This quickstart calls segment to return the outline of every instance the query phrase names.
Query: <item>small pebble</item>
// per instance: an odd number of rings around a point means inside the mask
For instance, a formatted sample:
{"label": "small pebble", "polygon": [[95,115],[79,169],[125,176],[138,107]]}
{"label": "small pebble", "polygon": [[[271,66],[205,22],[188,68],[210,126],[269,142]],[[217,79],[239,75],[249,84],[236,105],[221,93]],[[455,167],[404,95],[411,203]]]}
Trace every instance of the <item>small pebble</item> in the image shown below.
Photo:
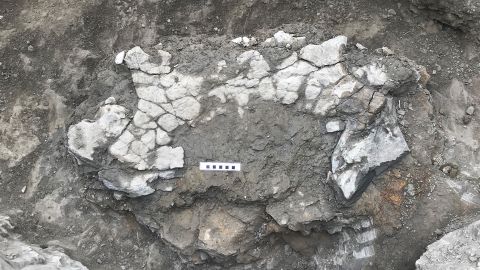
{"label": "small pebble", "polygon": [[465,110],[467,111],[465,111],[467,115],[473,115],[475,111],[475,107],[474,106],[470,106]]}
{"label": "small pebble", "polygon": [[366,50],[367,48],[361,44],[360,43],[356,43],[356,47],[360,50]]}
{"label": "small pebble", "polygon": [[469,114],[465,115],[462,117],[462,120],[463,124],[468,125],[472,120],[472,115],[467,115]]}

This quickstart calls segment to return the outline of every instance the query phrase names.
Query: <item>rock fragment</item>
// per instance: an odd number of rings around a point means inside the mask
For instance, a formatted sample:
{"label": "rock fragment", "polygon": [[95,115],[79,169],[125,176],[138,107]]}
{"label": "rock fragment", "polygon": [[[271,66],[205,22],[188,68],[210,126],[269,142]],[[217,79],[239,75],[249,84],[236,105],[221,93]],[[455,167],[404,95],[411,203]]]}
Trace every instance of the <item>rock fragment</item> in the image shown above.
{"label": "rock fragment", "polygon": [[104,103],[105,105],[109,105],[116,104],[116,99],[114,97],[110,97],[106,99]]}
{"label": "rock fragment", "polygon": [[201,242],[204,249],[216,252],[226,256],[235,254],[239,251],[239,247],[237,245],[237,239],[244,233],[246,226],[241,221],[222,211],[212,211],[207,217],[204,223],[200,226],[198,238]]}
{"label": "rock fragment", "polygon": [[279,70],[286,68],[294,64],[298,59],[298,54],[295,52],[293,52],[290,56],[284,59],[280,64],[276,66],[276,69]]}
{"label": "rock fragment", "polygon": [[317,98],[322,91],[324,89],[333,85],[335,85],[343,78],[348,74],[342,64],[337,64],[330,67],[325,67],[321,69],[310,74],[307,80],[307,85],[305,91],[306,100],[307,99],[311,100]]}
{"label": "rock fragment", "polygon": [[156,123],[145,113],[141,111],[137,111],[134,116],[133,121],[134,125],[140,128],[145,129],[153,129],[157,127]]}
{"label": "rock fragment", "polygon": [[159,119],[157,123],[162,129],[168,132],[170,132],[174,130],[181,124],[177,118],[174,115],[170,114],[163,114]]}
{"label": "rock fragment", "polygon": [[444,236],[439,240],[428,246],[426,251],[415,263],[417,270],[427,270],[468,269],[477,269],[480,258],[480,236],[478,232],[480,231],[480,221],[476,221],[467,226],[449,233]]}
{"label": "rock fragment", "polygon": [[361,88],[364,86],[352,77],[351,76],[347,76],[339,82],[333,87],[332,94],[338,97],[339,98],[346,98],[351,96]]}
{"label": "rock fragment", "polygon": [[339,120],[334,120],[336,121],[329,121],[326,125],[326,129],[329,133],[341,131],[345,129],[345,124],[344,122]]}
{"label": "rock fragment", "polygon": [[52,247],[42,247],[34,245],[30,245],[16,239],[6,238],[0,237],[1,244],[0,247],[0,266],[2,270],[33,269],[42,269],[47,270],[51,269],[66,270],[89,270],[81,263],[72,259],[58,248]]}
{"label": "rock fragment", "polygon": [[385,96],[381,93],[379,92],[375,92],[368,106],[368,112],[374,114],[376,114],[382,110],[385,104],[386,100]]}
{"label": "rock fragment", "polygon": [[125,192],[129,197],[136,197],[143,196],[151,194],[155,191],[149,184],[157,180],[166,179],[170,179],[174,177],[174,171],[163,171],[139,172],[134,170],[112,169],[108,169],[98,172],[99,180],[101,180],[108,189]]}
{"label": "rock fragment", "polygon": [[238,37],[230,41],[236,44],[241,45],[244,47],[248,47],[257,44],[257,39],[253,37],[247,37],[243,36],[245,37]]}
{"label": "rock fragment", "polygon": [[347,43],[347,37],[343,36],[338,36],[319,45],[314,45],[310,44],[304,47],[300,52],[300,58],[312,63],[318,67],[322,67],[328,65],[332,65],[336,64],[342,60],[342,52],[343,48]]}
{"label": "rock fragment", "polygon": [[159,59],[155,59],[143,51],[140,47],[136,46],[128,51],[125,55],[124,60],[127,65],[129,69],[137,69],[142,71],[148,74],[162,74],[169,73],[171,70],[169,64],[171,56],[168,52],[159,51]]}
{"label": "rock fragment", "polygon": [[156,144],[162,146],[162,145],[166,145],[170,143],[171,142],[171,138],[169,137],[168,133],[163,130],[159,128],[156,131]]}
{"label": "rock fragment", "polygon": [[157,86],[137,86],[136,89],[137,96],[141,99],[157,104],[167,103],[167,99],[165,93],[165,91],[161,88]]}
{"label": "rock fragment", "polygon": [[290,48],[294,48],[292,49],[298,48],[305,45],[306,39],[305,37],[297,37],[289,33],[287,33],[283,31],[279,31],[275,33],[273,38],[270,38],[265,41],[265,44],[274,45],[281,47]]}
{"label": "rock fragment", "polygon": [[71,152],[80,157],[88,160],[92,160],[96,149],[106,146],[109,141],[118,137],[128,125],[129,121],[126,116],[127,109],[118,105],[105,105],[100,108],[94,121],[88,120],[84,120],[77,124],[70,126],[67,134],[68,138],[68,147]]}
{"label": "rock fragment", "polygon": [[396,118],[393,112],[394,108],[391,100],[388,100],[385,108],[377,122],[383,122],[383,125],[375,125],[370,129],[361,133],[356,132],[347,125],[347,127],[341,136],[332,156],[332,176],[346,199],[351,199],[358,189],[366,184],[374,176],[382,172],[385,167],[394,162],[400,158],[410,150],[397,123]]}
{"label": "rock fragment", "polygon": [[357,78],[366,80],[370,85],[375,86],[381,86],[385,84],[387,82],[388,78],[386,72],[377,64],[371,64],[364,66],[356,70],[354,74]]}
{"label": "rock fragment", "polygon": [[123,63],[125,56],[126,51],[125,53],[125,51],[121,51],[121,52],[117,54],[114,61],[116,65],[117,64],[118,65]]}
{"label": "rock fragment", "polygon": [[284,200],[272,203],[267,206],[266,211],[268,214],[272,216],[279,225],[287,227],[292,230],[298,231],[302,229],[304,225],[316,221],[326,221],[331,219],[334,215],[333,210],[326,197],[325,196],[325,192],[317,186],[309,188],[302,187],[298,189]]}
{"label": "rock fragment", "polygon": [[150,117],[154,119],[157,118],[165,113],[165,110],[163,109],[159,106],[151,102],[141,99],[140,99],[137,106],[139,110],[143,112]]}
{"label": "rock fragment", "polygon": [[470,106],[466,109],[465,113],[468,115],[473,115],[475,111],[475,107],[474,106]]}
{"label": "rock fragment", "polygon": [[153,166],[153,168],[160,170],[165,170],[178,168],[182,168],[184,164],[184,151],[182,147],[178,147],[174,148],[169,146],[162,146],[156,150],[155,155],[155,160]]}
{"label": "rock fragment", "polygon": [[172,101],[172,105],[176,116],[184,120],[192,120],[198,116],[200,112],[201,106],[200,104],[195,98],[191,97],[185,97],[180,99]]}

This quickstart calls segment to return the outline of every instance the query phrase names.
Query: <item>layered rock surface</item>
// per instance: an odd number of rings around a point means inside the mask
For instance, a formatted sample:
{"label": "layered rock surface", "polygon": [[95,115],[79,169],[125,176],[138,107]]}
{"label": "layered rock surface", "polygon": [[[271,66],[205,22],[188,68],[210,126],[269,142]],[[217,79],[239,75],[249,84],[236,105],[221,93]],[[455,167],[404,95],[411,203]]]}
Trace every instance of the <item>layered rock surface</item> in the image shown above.
{"label": "layered rock surface", "polygon": [[79,262],[72,259],[64,253],[61,249],[52,247],[44,248],[34,245],[30,245],[18,240],[18,236],[10,235],[9,230],[14,229],[7,216],[0,216],[0,269],[5,270],[31,270],[35,269],[50,270],[89,270]]}
{"label": "layered rock surface", "polygon": [[412,4],[418,8],[427,11],[431,17],[452,27],[462,30],[478,41],[480,41],[480,4],[478,1],[462,0],[449,1],[429,0],[411,0]]}
{"label": "layered rock surface", "polygon": [[439,270],[456,269],[460,270],[477,269],[480,265],[480,221],[476,221],[467,226],[449,233],[444,236],[439,240],[428,246],[426,251],[416,263],[416,269],[421,270]]}

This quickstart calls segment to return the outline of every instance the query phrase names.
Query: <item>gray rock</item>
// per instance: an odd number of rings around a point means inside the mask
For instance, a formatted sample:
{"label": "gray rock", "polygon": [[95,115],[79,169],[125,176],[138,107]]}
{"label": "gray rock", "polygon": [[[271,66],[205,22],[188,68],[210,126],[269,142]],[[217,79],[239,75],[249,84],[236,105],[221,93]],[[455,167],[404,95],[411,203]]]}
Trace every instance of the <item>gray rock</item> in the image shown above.
{"label": "gray rock", "polygon": [[463,228],[454,231],[447,234],[437,241],[427,247],[427,251],[416,261],[416,270],[446,270],[448,269],[463,270],[477,269],[477,262],[480,257],[480,236],[478,232],[480,231],[480,221],[477,221]]}
{"label": "gray rock", "polygon": [[343,47],[347,44],[347,37],[343,36],[338,36],[319,45],[314,45],[310,44],[304,47],[300,52],[300,58],[308,61],[312,63],[318,67],[322,67],[328,65],[334,65],[342,60],[342,51]]}
{"label": "gray rock", "polygon": [[108,188],[112,190],[121,191],[126,193],[130,197],[136,197],[148,195],[156,191],[149,184],[157,180],[162,179],[170,179],[175,176],[175,171],[164,171],[160,172],[156,171],[140,172],[132,170],[114,169],[108,169],[98,172],[99,179],[104,183],[104,185]]}
{"label": "gray rock", "polygon": [[410,150],[398,126],[394,111],[394,107],[391,99],[388,99],[385,109],[372,127],[360,133],[352,130],[351,125],[347,125],[346,129],[342,134],[332,156],[332,173],[333,179],[340,189],[346,199],[351,199],[356,192],[364,185],[368,183],[372,177],[383,171],[386,167],[400,158]]}
{"label": "gray rock", "polygon": [[36,269],[47,270],[89,270],[83,264],[70,258],[64,252],[61,248],[50,247],[44,248],[34,245],[27,244],[19,240],[19,236],[9,234],[7,230],[13,229],[8,217],[0,215],[0,231],[3,233],[0,236],[0,269],[5,270],[32,270]]}
{"label": "gray rock", "polygon": [[366,80],[370,85],[375,86],[381,86],[385,84],[388,80],[388,76],[384,70],[378,63],[373,63],[362,67],[356,70],[354,74],[357,78]]}
{"label": "gray rock", "polygon": [[153,167],[159,170],[164,170],[178,168],[182,168],[184,163],[184,151],[182,147],[178,147],[174,148],[169,146],[162,146],[156,150],[156,158]]}
{"label": "gray rock", "polygon": [[293,48],[297,48],[304,45],[306,40],[305,37],[295,37],[294,35],[287,33],[283,31],[277,31],[279,32],[275,33],[273,39],[269,40],[274,41],[275,45],[282,47]]}
{"label": "gray rock", "polygon": [[162,146],[160,145],[165,145],[171,142],[171,138],[169,137],[168,133],[163,130],[159,128],[156,131],[156,144]]}
{"label": "gray rock", "polygon": [[331,133],[332,132],[336,132],[341,131],[345,129],[345,124],[344,122],[339,120],[334,120],[336,121],[331,121],[326,124],[326,126],[327,132]]}
{"label": "gray rock", "polygon": [[109,141],[119,137],[130,121],[126,118],[126,108],[118,105],[106,105],[100,108],[94,121],[88,120],[84,120],[77,124],[69,127],[68,134],[68,147],[71,152],[80,157],[87,160],[93,160],[93,156],[96,150],[107,145]]}
{"label": "gray rock", "polygon": [[172,101],[172,105],[176,116],[184,120],[192,120],[198,116],[200,112],[201,106],[200,104],[195,98],[191,97],[185,97],[180,99]]}
{"label": "gray rock", "polygon": [[368,106],[368,112],[374,114],[376,114],[380,112],[383,108],[385,104],[386,99],[384,95],[383,94],[379,92],[375,92]]}
{"label": "gray rock", "polygon": [[447,1],[429,0],[411,0],[412,4],[418,8],[427,12],[430,17],[454,28],[460,29],[466,33],[471,35],[478,40],[480,40],[480,4],[478,1],[464,0]]}
{"label": "gray rock", "polygon": [[334,209],[327,199],[328,198],[321,196],[326,193],[317,186],[307,188],[305,187],[300,188],[285,199],[285,200],[269,204],[266,209],[267,213],[274,218],[277,223],[283,226],[287,226],[289,229],[297,231],[302,230],[304,225],[316,221],[326,221],[331,219],[334,215]]}
{"label": "gray rock", "polygon": [[474,106],[470,106],[466,109],[465,113],[468,115],[473,115],[475,111],[475,107]]}
{"label": "gray rock", "polygon": [[343,64],[338,64],[333,66],[325,67],[317,71],[311,73],[307,80],[307,84],[305,92],[306,99],[311,100],[315,99],[321,93],[323,89],[336,84],[343,78],[347,75],[347,73]]}
{"label": "gray rock", "polygon": [[125,57],[125,53],[127,52],[123,51],[120,51],[122,52],[119,52],[116,56],[114,60],[114,63],[118,65],[123,63]]}
{"label": "gray rock", "polygon": [[143,51],[140,47],[136,46],[128,51],[125,55],[124,60],[127,65],[129,69],[138,69],[148,74],[160,74],[169,73],[171,70],[169,65],[170,63],[171,55],[167,52],[159,51],[160,60],[155,59]]}
{"label": "gray rock", "polygon": [[174,130],[181,124],[182,124],[174,115],[170,114],[163,114],[159,119],[157,123],[162,129],[168,132],[170,132]]}
{"label": "gray rock", "polygon": [[133,120],[134,125],[140,128],[145,129],[153,129],[157,127],[156,123],[147,114],[139,110],[135,113]]}
{"label": "gray rock", "polygon": [[202,250],[212,256],[230,256],[239,253],[243,247],[247,246],[255,241],[255,237],[249,232],[256,226],[261,226],[257,218],[260,213],[257,208],[249,207],[216,207],[212,205],[201,203],[186,209],[174,209],[166,218],[163,225],[160,229],[160,236],[166,241],[176,247],[185,251],[191,255],[196,250]]}
{"label": "gray rock", "polygon": [[139,98],[148,101],[158,104],[167,103],[167,99],[165,93],[165,91],[161,88],[157,86],[146,86],[140,85],[142,86],[136,86],[136,92]]}
{"label": "gray rock", "polygon": [[165,110],[163,109],[159,106],[151,102],[141,99],[140,99],[137,106],[139,110],[143,112],[153,119],[157,118],[165,113]]}
{"label": "gray rock", "polygon": [[290,56],[283,60],[280,64],[276,66],[276,69],[280,70],[288,67],[294,64],[298,59],[298,54],[295,52],[293,52]]}

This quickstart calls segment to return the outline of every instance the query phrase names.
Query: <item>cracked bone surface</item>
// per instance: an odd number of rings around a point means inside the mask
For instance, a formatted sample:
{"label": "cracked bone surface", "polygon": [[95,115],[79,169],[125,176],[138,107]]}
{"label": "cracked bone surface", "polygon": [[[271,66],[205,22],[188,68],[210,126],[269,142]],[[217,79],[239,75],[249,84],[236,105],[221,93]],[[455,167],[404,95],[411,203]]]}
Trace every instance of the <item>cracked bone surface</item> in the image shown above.
{"label": "cracked bone surface", "polygon": [[[138,99],[136,110],[127,112],[125,104],[102,105],[93,120],[84,120],[70,127],[68,133],[68,147],[79,159],[99,168],[99,178],[107,188],[135,197],[150,195],[158,205],[135,206],[133,211],[139,221],[158,233],[162,238],[185,254],[193,255],[196,250],[201,250],[216,258],[246,253],[259,236],[258,230],[265,222],[264,215],[269,214],[278,225],[296,231],[308,231],[309,224],[316,222],[329,222],[337,218],[338,206],[334,202],[336,195],[328,186],[333,184],[345,199],[351,199],[377,175],[408,152],[409,148],[397,124],[396,113],[392,105],[392,94],[415,90],[418,85],[418,67],[410,61],[394,55],[386,56],[362,51],[348,45],[346,36],[339,36],[319,44],[304,44],[305,40],[280,31],[272,38],[252,49],[241,52],[233,59],[222,59],[214,68],[190,73],[179,67],[172,67],[170,63],[176,56],[164,51],[148,54],[138,46],[126,52],[124,62],[130,70]],[[198,161],[227,158],[241,162],[244,170],[236,175],[207,175],[198,171]],[[267,157],[262,155],[275,155],[278,164],[290,163],[304,168],[292,169],[295,174],[282,167],[269,167],[273,175],[260,180],[262,167]],[[192,201],[194,194],[207,194],[210,188],[217,188],[224,191],[226,199],[216,203],[200,200]],[[296,161],[304,157],[294,155],[303,145],[296,140],[308,141],[318,148],[313,150],[308,162]],[[248,125],[249,121],[263,122],[262,116],[271,113],[275,121],[258,130]],[[231,202],[236,200],[266,203],[265,209],[256,204],[243,207],[234,206]],[[231,131],[227,125],[223,131],[209,128],[216,121],[223,123],[235,123]],[[358,65],[349,55],[370,60],[369,64]],[[399,76],[390,65],[402,66],[407,76]],[[371,257],[373,246],[357,254]],[[249,140],[248,132],[253,132],[255,137],[248,143],[239,143],[244,139]],[[275,50],[283,50],[283,57],[275,56]],[[295,45],[293,50],[287,48],[288,41]],[[219,149],[208,148],[213,144],[218,145]],[[272,142],[271,136],[275,138],[282,143]],[[161,186],[168,182],[168,189]]]}

